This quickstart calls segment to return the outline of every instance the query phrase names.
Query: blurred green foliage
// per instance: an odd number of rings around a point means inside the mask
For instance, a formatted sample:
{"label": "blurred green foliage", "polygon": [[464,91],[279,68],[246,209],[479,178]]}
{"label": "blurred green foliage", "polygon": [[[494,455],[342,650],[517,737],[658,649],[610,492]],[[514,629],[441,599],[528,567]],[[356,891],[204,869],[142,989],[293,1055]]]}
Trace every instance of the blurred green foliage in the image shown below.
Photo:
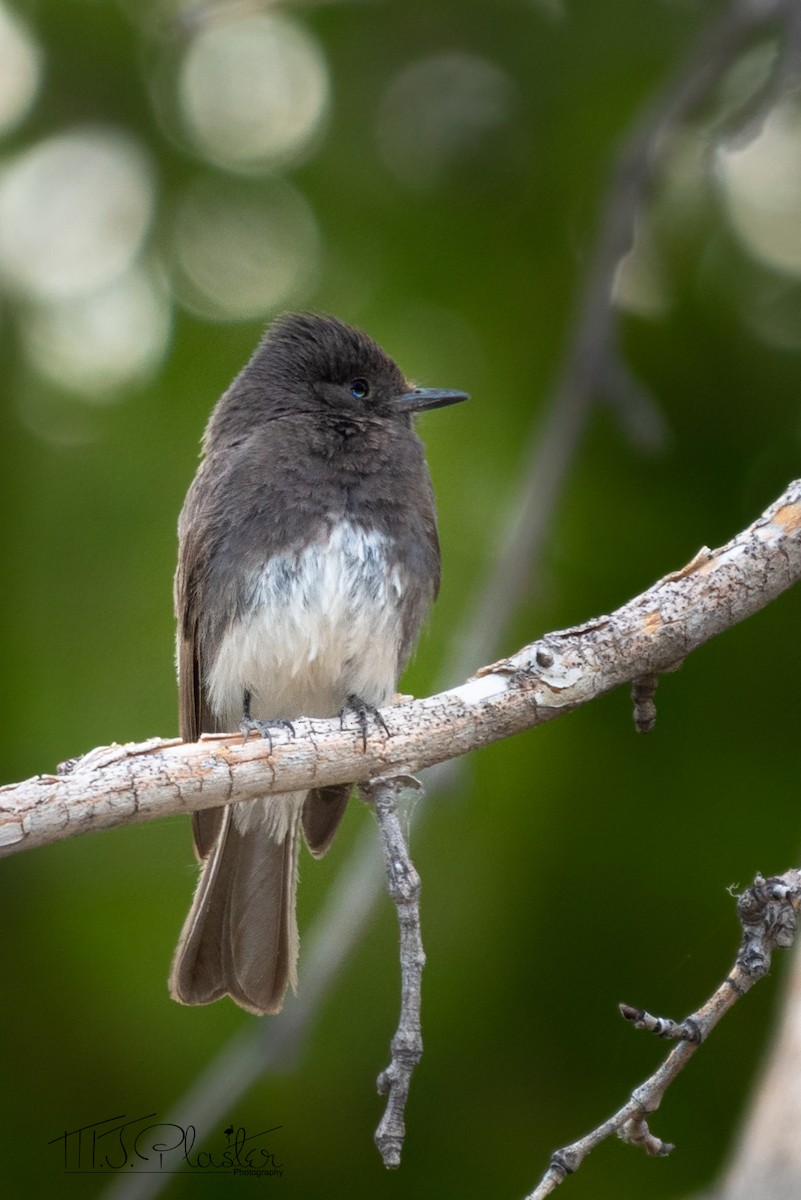
{"label": "blurred green foliage", "polygon": [[[29,112],[0,142],[6,166],[40,141],[88,122],[127,133],[144,149],[158,185],[145,253],[160,262],[172,325],[163,357],[142,377],[90,398],[46,375],[26,339],[32,298],[9,286],[0,302],[3,468],[2,779],[19,780],[97,745],[176,731],[171,594],[176,517],[197,460],[199,438],[210,407],[249,354],[267,318],[287,304],[334,312],[367,328],[419,382],[469,389],[473,401],[422,426],[439,500],[444,567],[443,592],[404,687],[421,695],[438,684],[450,640],[492,565],[522,446],[540,416],[568,336],[617,145],[644,104],[665,83],[720,5],[698,0],[391,1],[292,8],[290,17],[314,38],[330,72],[331,104],[310,149],[278,170],[310,207],[320,243],[312,277],[279,304],[246,320],[203,319],[182,302],[169,239],[181,191],[199,177],[257,197],[268,178],[212,165],[169,124],[156,85],[169,88],[203,3],[172,24],[153,4],[42,0],[15,7],[43,54],[42,84]],[[655,1064],[664,1048],[621,1026],[618,1000],[677,1017],[696,1007],[725,970],[738,942],[730,884],[791,866],[797,849],[798,604],[793,593],[703,650],[660,684],[655,734],[635,737],[623,693],[473,757],[460,794],[436,798],[412,847],[424,883],[424,1060],[412,1084],[403,1168],[387,1174],[371,1142],[381,1109],[372,1085],[385,1060],[398,1006],[395,917],[388,902],[320,1013],[319,1024],[298,1062],[252,1089],[229,1118],[250,1131],[281,1125],[273,1146],[285,1175],[257,1184],[195,1173],[172,1178],[167,1196],[215,1197],[255,1188],[290,1197],[522,1196],[545,1169],[549,1152],[599,1122]],[[733,226],[706,122],[720,98],[716,93],[655,188],[647,224],[658,277],[657,302],[621,307],[617,327],[626,362],[661,414],[667,433],[659,448],[634,445],[613,403],[595,408],[526,603],[498,651],[607,610],[751,521],[799,471],[801,373],[798,275],[758,259]],[[4,860],[0,876],[4,939],[0,1170],[4,1195],[100,1196],[105,1179],[65,1173],[52,1137],[116,1114],[165,1113],[227,1039],[255,1020],[226,1003],[189,1011],[168,1000],[165,976],[195,878],[187,820],[173,819],[69,841]],[[607,1143],[565,1187],[572,1198],[676,1197],[711,1180],[729,1145],[775,1013],[776,977],[735,1011],[670,1095],[653,1128],[679,1148],[664,1162]],[[393,87],[409,67],[449,55],[480,66],[478,123],[438,149],[411,135]],[[300,924],[306,927],[367,811],[356,805],[326,861],[302,865]],[[209,8],[208,21],[227,20],[223,2]]]}

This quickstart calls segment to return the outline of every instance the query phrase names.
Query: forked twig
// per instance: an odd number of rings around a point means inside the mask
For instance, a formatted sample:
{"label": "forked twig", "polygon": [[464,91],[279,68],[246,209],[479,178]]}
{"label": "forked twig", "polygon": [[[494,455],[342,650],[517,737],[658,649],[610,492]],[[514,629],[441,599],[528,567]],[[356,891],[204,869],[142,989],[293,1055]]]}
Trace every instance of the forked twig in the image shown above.
{"label": "forked twig", "polygon": [[525,1200],[545,1200],[568,1175],[577,1170],[591,1150],[612,1135],[644,1149],[650,1155],[665,1156],[675,1148],[672,1144],[661,1140],[650,1131],[647,1118],[657,1111],[668,1088],[725,1014],[769,969],[773,950],[790,946],[797,932],[797,916],[801,903],[801,870],[791,869],[782,875],[766,879],[757,874],[752,886],[738,897],[737,910],[743,933],[733,968],[713,994],[698,1010],[680,1022],[657,1017],[627,1005],[620,1005],[621,1015],[635,1027],[679,1042],[660,1066],[643,1084],[633,1090],[629,1099],[615,1114],[588,1134],[554,1153],[544,1178]]}

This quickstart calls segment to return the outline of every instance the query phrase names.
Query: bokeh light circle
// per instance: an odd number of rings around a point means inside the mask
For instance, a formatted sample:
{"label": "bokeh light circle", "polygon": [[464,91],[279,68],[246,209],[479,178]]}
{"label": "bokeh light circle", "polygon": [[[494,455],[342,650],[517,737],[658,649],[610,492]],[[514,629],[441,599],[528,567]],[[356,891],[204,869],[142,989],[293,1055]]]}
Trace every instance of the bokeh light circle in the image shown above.
{"label": "bokeh light circle", "polygon": [[42,55],[39,46],[21,19],[0,0],[0,135],[4,135],[14,128],[28,112],[38,92],[42,73]]}
{"label": "bokeh light circle", "polygon": [[731,225],[751,254],[768,266],[794,276],[801,276],[801,105],[793,101],[782,103],[771,111],[757,136],[743,147],[721,147],[717,153],[718,173]]}
{"label": "bokeh light circle", "polygon": [[504,70],[480,56],[459,51],[420,59],[404,69],[390,82],[382,99],[377,121],[377,137],[380,151],[387,166],[401,183],[412,190],[427,191],[439,185],[451,169],[475,160],[490,148],[499,129],[508,124],[513,114],[516,92],[513,82]]}
{"label": "bokeh light circle", "polygon": [[252,172],[297,161],[310,146],[328,107],[329,85],[327,65],[318,44],[305,29],[281,15],[259,14],[207,25],[192,39],[180,69],[178,91],[183,120],[192,141],[205,158],[230,170]]}
{"label": "bokeh light circle", "polygon": [[177,204],[173,232],[176,294],[180,304],[206,320],[242,320],[254,318],[291,302],[299,303],[316,280],[320,256],[320,237],[315,216],[303,196],[287,182],[273,177],[250,185],[222,178],[202,177],[189,186]]}
{"label": "bokeh light circle", "polygon": [[39,374],[60,388],[73,392],[89,403],[105,403],[118,397],[127,386],[147,380],[158,368],[166,352],[171,324],[169,296],[165,282],[157,272],[136,267],[105,287],[85,296],[33,307],[24,313],[21,322],[22,344],[27,356]]}
{"label": "bokeh light circle", "polygon": [[46,139],[6,162],[0,172],[0,274],[4,286],[37,302],[79,296],[105,286],[130,267],[138,255],[151,223],[156,188],[148,158],[131,136],[112,129],[82,128]]}

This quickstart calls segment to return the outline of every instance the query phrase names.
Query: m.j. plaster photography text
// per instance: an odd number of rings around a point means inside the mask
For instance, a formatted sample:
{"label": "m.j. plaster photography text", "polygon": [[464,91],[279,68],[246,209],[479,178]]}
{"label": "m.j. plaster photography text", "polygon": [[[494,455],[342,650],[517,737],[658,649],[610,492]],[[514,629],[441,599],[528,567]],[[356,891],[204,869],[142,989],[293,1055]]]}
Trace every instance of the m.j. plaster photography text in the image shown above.
{"label": "m.j. plaster photography text", "polygon": [[120,1114],[72,1128],[51,1139],[47,1144],[56,1147],[57,1164],[68,1174],[112,1173],[131,1169],[138,1172],[171,1174],[186,1170],[196,1170],[204,1173],[282,1178],[285,1164],[276,1157],[273,1137],[283,1126],[277,1125],[249,1134],[244,1126],[230,1125],[218,1135],[209,1138],[209,1149],[195,1150],[196,1128],[190,1124],[184,1127],[174,1122],[159,1120],[156,1112],[131,1118]]}

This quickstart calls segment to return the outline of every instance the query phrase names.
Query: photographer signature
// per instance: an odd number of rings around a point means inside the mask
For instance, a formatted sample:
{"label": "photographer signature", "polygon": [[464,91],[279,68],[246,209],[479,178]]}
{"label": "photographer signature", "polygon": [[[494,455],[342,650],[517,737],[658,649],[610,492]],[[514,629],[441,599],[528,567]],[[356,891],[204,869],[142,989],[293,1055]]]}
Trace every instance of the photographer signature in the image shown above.
{"label": "photographer signature", "polygon": [[69,1130],[50,1140],[47,1144],[63,1146],[63,1170],[69,1173],[90,1173],[130,1168],[145,1172],[174,1172],[187,1169],[216,1173],[250,1175],[283,1176],[283,1167],[263,1140],[283,1127],[279,1125],[249,1135],[244,1128],[231,1125],[224,1131],[225,1142],[216,1150],[194,1150],[197,1137],[195,1126],[155,1120],[156,1112],[130,1119],[121,1114]]}

